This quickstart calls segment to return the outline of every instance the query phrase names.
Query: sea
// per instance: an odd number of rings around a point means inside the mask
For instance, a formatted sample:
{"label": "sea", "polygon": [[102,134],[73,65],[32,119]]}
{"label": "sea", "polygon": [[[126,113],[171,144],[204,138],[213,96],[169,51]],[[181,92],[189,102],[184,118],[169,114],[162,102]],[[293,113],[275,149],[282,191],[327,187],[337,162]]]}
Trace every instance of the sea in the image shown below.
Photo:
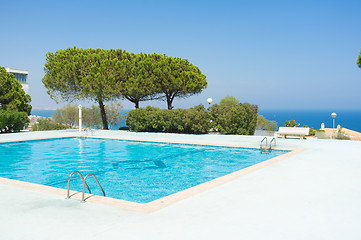
{"label": "sea", "polygon": [[264,116],[268,120],[273,120],[277,122],[277,127],[282,127],[286,121],[290,120],[294,120],[301,124],[299,126],[306,126],[306,125],[315,129],[320,129],[323,122],[326,128],[333,128],[333,119],[330,115],[334,112],[336,113],[335,126],[340,125],[341,127],[356,131],[361,132],[361,110],[264,110],[260,109],[259,114]]}
{"label": "sea", "polygon": [[[321,123],[324,123],[326,128],[333,128],[333,120],[331,116],[331,113],[335,112],[337,115],[335,119],[335,126],[339,125],[342,127],[356,131],[361,132],[361,110],[271,110],[267,109],[267,110],[260,109],[259,114],[264,116],[267,120],[273,120],[277,122],[277,126],[280,127],[284,125],[285,121],[294,120],[301,124],[299,126],[304,126],[306,125],[315,129],[321,129]],[[32,110],[31,114],[33,115],[45,117],[51,117],[55,110]],[[114,126],[112,129],[116,130],[122,127],[126,126],[125,119]],[[122,110],[122,115],[125,115],[129,110]]]}

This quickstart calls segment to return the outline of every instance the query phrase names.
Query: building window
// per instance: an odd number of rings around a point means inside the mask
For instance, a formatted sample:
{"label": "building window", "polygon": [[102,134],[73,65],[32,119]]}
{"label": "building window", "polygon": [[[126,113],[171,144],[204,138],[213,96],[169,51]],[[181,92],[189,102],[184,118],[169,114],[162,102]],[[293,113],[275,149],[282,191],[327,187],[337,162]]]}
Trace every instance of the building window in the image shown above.
{"label": "building window", "polygon": [[17,74],[15,73],[13,74],[16,80],[17,80],[21,83],[26,84],[27,82],[27,75],[23,74]]}

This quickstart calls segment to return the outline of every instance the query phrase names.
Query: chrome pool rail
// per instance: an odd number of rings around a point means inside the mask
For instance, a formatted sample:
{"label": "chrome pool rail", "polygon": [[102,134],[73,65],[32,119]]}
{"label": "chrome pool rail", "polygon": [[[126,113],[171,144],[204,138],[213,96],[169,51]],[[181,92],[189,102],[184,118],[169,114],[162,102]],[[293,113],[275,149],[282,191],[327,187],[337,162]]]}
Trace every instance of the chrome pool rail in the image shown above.
{"label": "chrome pool rail", "polygon": [[264,139],[266,143],[265,146],[266,148],[268,144],[267,143],[267,137],[265,137],[261,140],[260,144],[260,148],[262,151],[262,144],[264,141]]}
{"label": "chrome pool rail", "polygon": [[270,148],[269,146],[270,151],[272,147],[272,142],[274,142],[274,146],[276,146],[276,139],[277,138],[273,137],[269,144]]}
{"label": "chrome pool rail", "polygon": [[91,192],[91,191],[89,187],[86,183],[85,180],[82,175],[79,171],[74,171],[69,175],[68,180],[67,191],[67,195],[66,199],[68,199],[71,197],[69,196],[70,190],[70,178],[71,178],[73,174],[78,173],[78,174],[81,178],[83,182],[83,193],[84,191],[84,185],[86,185],[89,192],[90,194]]}
{"label": "chrome pool rail", "polygon": [[[268,150],[268,152],[271,152],[272,150],[272,142],[274,147],[276,146],[276,139],[274,136],[269,143],[269,144],[268,146],[268,141],[267,137],[264,137],[260,143],[260,149],[262,154],[263,152],[263,150]],[[263,146],[263,142],[265,142],[265,146]]]}
{"label": "chrome pool rail", "polygon": [[90,173],[86,175],[83,182],[82,197],[81,203],[82,201],[84,204],[85,200],[85,196],[84,198],[85,192],[86,179],[90,176],[94,176],[93,177],[97,183],[103,193],[104,197],[106,196],[105,192],[99,182],[95,175],[91,173]]}

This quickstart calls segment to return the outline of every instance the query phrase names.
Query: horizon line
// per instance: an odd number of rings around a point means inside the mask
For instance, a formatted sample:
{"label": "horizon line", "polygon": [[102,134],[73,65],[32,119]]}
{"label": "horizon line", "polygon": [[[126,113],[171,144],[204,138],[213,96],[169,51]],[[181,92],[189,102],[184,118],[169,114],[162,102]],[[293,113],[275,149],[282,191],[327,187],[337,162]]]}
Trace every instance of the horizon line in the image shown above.
{"label": "horizon line", "polygon": [[[327,111],[348,111],[346,110],[353,111],[361,111],[361,108],[335,108],[331,109],[327,108],[311,108],[313,109],[301,108],[294,109],[290,108],[260,108],[257,110],[265,110],[269,111],[273,110],[278,111],[320,111],[318,110]],[[54,111],[58,109],[60,108],[54,108],[48,107],[44,108],[40,107],[33,107],[32,110],[39,110]],[[125,108],[121,110],[135,110],[132,108]],[[163,108],[166,109],[168,108]],[[175,109],[177,109],[176,107]]]}

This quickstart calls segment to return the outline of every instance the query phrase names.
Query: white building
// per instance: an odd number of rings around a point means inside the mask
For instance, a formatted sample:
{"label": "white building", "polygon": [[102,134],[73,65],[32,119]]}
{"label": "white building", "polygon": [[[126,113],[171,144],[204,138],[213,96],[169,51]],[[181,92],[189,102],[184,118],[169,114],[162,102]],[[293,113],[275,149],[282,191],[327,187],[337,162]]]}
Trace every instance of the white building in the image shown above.
{"label": "white building", "polygon": [[29,85],[28,84],[28,72],[27,70],[23,70],[11,68],[5,68],[7,72],[9,72],[13,74],[15,78],[16,79],[21,83],[22,87],[26,94],[28,94]]}

